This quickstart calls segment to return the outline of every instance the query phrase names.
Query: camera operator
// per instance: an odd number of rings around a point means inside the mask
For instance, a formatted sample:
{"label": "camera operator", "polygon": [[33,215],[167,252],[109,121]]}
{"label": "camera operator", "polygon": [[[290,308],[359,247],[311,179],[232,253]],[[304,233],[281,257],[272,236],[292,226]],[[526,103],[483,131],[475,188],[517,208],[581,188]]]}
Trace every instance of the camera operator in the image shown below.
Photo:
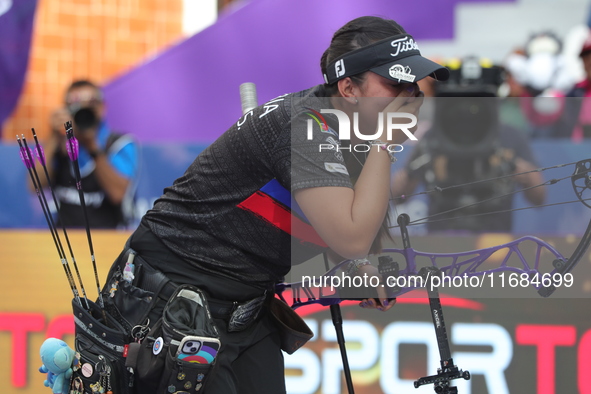
{"label": "camera operator", "polygon": [[[434,115],[431,127],[417,143],[405,168],[394,174],[392,185],[392,196],[396,197],[411,194],[421,184],[428,190],[473,182],[536,169],[535,161],[528,142],[519,131],[499,123],[497,90],[502,78],[501,69],[490,65],[483,66],[479,60],[468,57],[460,66],[451,69],[451,79],[445,84],[439,83],[435,86]],[[516,190],[516,183],[521,189],[543,183],[541,173],[534,172],[518,176],[430,193],[428,202],[429,216],[456,209],[456,211],[436,216],[426,224],[429,232],[451,230],[475,232],[511,232],[512,218],[511,212],[469,217],[470,215],[509,210],[512,206],[512,196],[498,197]],[[545,198],[544,186],[525,191],[525,197],[532,204],[541,205]],[[481,204],[476,203],[491,199]],[[470,205],[464,209],[457,208]]]}
{"label": "camera operator", "polygon": [[52,183],[60,208],[60,217],[66,226],[77,227],[85,227],[85,222],[72,166],[67,154],[64,123],[69,120],[73,121],[74,134],[80,145],[78,161],[80,167],[81,181],[90,227],[97,228],[115,228],[125,226],[132,215],[135,186],[138,169],[138,145],[129,134],[121,134],[113,132],[104,120],[105,106],[102,93],[99,87],[87,80],[79,80],[72,83],[68,88],[65,95],[65,108],[56,109],[51,117],[51,136],[44,146],[47,165]]}

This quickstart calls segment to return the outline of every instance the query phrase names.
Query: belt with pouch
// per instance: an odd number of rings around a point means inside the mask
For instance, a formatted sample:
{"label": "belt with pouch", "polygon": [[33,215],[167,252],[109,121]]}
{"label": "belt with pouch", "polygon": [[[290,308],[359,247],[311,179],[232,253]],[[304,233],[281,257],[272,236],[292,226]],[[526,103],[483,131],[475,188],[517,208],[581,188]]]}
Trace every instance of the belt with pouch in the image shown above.
{"label": "belt with pouch", "polygon": [[[280,330],[282,349],[290,355],[306,343],[314,334],[301,318],[284,302],[274,297],[273,292],[265,291],[262,295],[246,301],[228,301],[207,297],[208,308],[212,317],[227,321],[227,332],[237,332],[247,329],[257,318],[267,301],[271,315],[276,321]],[[144,272],[137,272],[141,277],[141,283],[137,283],[144,289],[155,293],[159,299],[153,305],[153,315],[158,314],[160,309],[165,305],[177,289],[178,285],[161,272],[153,268],[140,256],[136,254],[137,262],[145,267],[139,269]],[[121,269],[122,270],[129,254],[135,252],[128,248],[124,253]],[[156,321],[158,316],[151,316],[151,321]],[[155,307],[157,302],[161,308]]]}
{"label": "belt with pouch", "polygon": [[[260,314],[264,303],[267,298],[267,291],[260,296],[243,302],[221,300],[207,297],[208,306],[212,317],[227,321],[228,332],[235,332],[242,331],[249,327],[256,319]],[[178,286],[175,282],[168,280],[158,295],[165,303],[172,296]],[[166,278],[164,274],[161,275]]]}
{"label": "belt with pouch", "polygon": [[267,298],[267,291],[263,295],[243,302],[231,301],[226,301],[208,298],[208,303],[212,316],[215,318],[226,320],[228,324],[228,332],[235,332],[242,331],[249,327],[258,317]]}
{"label": "belt with pouch", "polygon": [[[228,324],[228,332],[235,332],[244,330],[250,326],[256,319],[259,315],[264,303],[267,298],[267,290],[262,295],[246,301],[229,301],[216,299],[208,296],[207,301],[211,315],[215,318],[226,320]],[[139,268],[144,272],[137,272],[141,277],[141,281],[140,285],[142,289],[154,292],[160,299],[166,303],[173,294],[178,286],[178,284],[172,281],[163,273],[153,268],[139,255],[129,247],[125,250],[122,263],[126,261],[129,253],[136,253],[135,259],[139,266],[144,265],[146,268]]]}

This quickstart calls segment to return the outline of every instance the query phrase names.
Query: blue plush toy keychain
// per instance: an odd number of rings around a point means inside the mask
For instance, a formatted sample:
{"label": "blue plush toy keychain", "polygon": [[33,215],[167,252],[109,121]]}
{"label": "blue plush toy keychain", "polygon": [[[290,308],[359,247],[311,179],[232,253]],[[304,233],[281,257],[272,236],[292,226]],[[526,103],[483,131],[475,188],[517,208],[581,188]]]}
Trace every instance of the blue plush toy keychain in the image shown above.
{"label": "blue plush toy keychain", "polygon": [[76,352],[69,347],[64,341],[56,338],[49,338],[45,340],[40,349],[40,354],[43,365],[38,370],[43,373],[47,373],[47,378],[44,382],[44,386],[52,388],[53,394],[67,394],[68,392],[70,379],[73,373],[73,368],[78,367],[79,359]]}

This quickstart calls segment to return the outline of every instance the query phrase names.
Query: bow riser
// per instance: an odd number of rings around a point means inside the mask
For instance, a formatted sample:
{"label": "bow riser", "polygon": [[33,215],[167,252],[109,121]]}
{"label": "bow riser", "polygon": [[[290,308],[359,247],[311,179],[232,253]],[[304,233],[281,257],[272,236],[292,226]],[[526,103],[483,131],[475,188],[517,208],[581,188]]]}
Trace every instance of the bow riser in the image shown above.
{"label": "bow riser", "polygon": [[[423,252],[412,249],[384,249],[383,254],[400,255],[401,260],[406,261],[406,267],[400,270],[398,283],[412,283],[417,285],[401,287],[396,290],[388,289],[388,298],[398,297],[420,287],[418,259],[427,260],[431,266],[436,267],[447,276],[452,278],[461,277],[482,276],[506,272],[511,272],[533,276],[540,273],[540,259],[545,254],[550,254],[557,261],[576,261],[567,259],[552,246],[538,238],[531,236],[526,236],[504,244],[477,250],[455,253],[435,253]],[[306,305],[317,304],[328,306],[342,301],[337,289],[331,289],[313,286],[309,283],[298,282],[278,285],[276,291],[287,303],[282,294],[284,290],[291,289],[293,302],[287,302],[295,309]],[[345,260],[334,267],[323,275],[319,283],[333,283],[330,278],[338,275],[339,270],[350,263],[350,260]],[[535,244],[534,257],[533,261],[528,261],[521,248],[525,242]],[[484,270],[479,270],[486,261],[490,264],[491,256],[496,254],[496,260],[501,262],[495,267]],[[569,264],[567,268],[560,269],[555,267],[546,274],[551,276],[556,273],[564,274],[574,267]],[[583,256],[586,248],[579,248],[572,254]],[[520,266],[508,265],[512,257],[518,260]],[[449,264],[445,265],[438,263],[443,260],[453,261]],[[541,286],[531,285],[539,290]]]}

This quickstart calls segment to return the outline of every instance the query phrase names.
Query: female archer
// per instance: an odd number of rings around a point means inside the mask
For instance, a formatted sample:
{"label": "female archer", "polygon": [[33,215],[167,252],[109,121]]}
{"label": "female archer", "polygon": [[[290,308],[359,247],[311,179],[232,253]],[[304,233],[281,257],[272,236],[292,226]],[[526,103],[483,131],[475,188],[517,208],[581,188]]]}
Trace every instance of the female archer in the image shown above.
{"label": "female archer", "polygon": [[[345,270],[350,275],[378,276],[377,268],[363,260],[369,253],[380,251],[380,239],[387,234],[385,222],[389,199],[389,178],[393,159],[391,145],[400,144],[408,138],[404,132],[391,132],[378,121],[380,113],[396,113],[417,116],[424,97],[416,82],[428,76],[442,80],[448,77],[448,70],[421,56],[416,43],[396,22],[376,17],[362,17],[351,21],[337,31],[320,61],[325,83],[303,91],[282,96],[249,112],[197,157],[184,174],[165,190],[130,238],[129,245],[147,266],[159,271],[176,284],[191,284],[203,290],[209,297],[212,315],[220,334],[221,344],[214,372],[205,389],[208,394],[257,393],[277,394],[285,391],[283,357],[280,347],[280,331],[268,312],[268,302],[256,302],[273,295],[275,285],[289,272],[291,265],[303,262],[323,252],[353,261]],[[362,307],[387,310],[393,306],[381,291],[377,299],[367,298],[360,302]],[[349,140],[339,139],[342,116],[352,120],[354,131]],[[358,154],[355,145],[363,145],[368,148]],[[115,263],[122,271],[125,260]],[[237,314],[240,305],[251,305]],[[321,143],[332,148],[319,150]],[[372,135],[371,141],[359,135]]]}

